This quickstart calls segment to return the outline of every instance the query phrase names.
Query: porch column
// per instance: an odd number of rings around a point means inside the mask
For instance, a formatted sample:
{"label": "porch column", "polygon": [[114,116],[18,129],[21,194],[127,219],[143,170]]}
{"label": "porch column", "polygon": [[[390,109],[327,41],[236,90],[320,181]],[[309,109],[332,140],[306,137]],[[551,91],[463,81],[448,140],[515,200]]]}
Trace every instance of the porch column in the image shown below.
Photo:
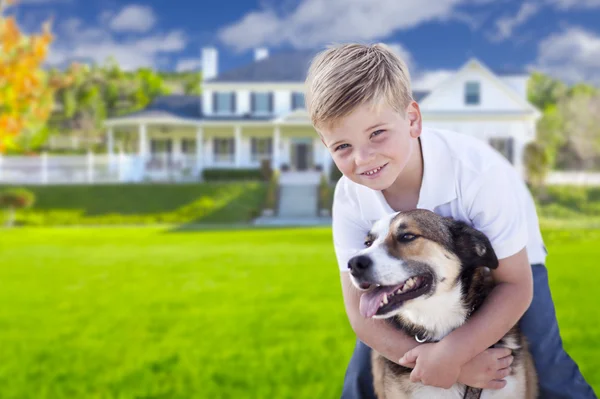
{"label": "porch column", "polygon": [[114,139],[113,128],[109,127],[107,131],[107,146],[108,164],[111,171],[112,169],[113,171],[115,162],[114,161]]}
{"label": "porch column", "polygon": [[274,128],[273,139],[273,157],[272,168],[275,170],[279,170],[280,166],[280,144],[281,140],[280,133],[280,128],[277,124]]}
{"label": "porch column", "polygon": [[235,165],[236,167],[240,167],[242,163],[242,142],[241,127],[239,126],[235,126],[235,144],[234,148],[235,152]]}
{"label": "porch column", "polygon": [[138,154],[142,156],[146,156],[148,152],[147,133],[147,128],[145,124],[140,124],[139,127],[139,147]]}
{"label": "porch column", "polygon": [[196,169],[198,174],[202,173],[203,165],[203,156],[204,152],[203,147],[203,129],[200,125],[196,131]]}
{"label": "porch column", "polygon": [[112,160],[114,153],[114,139],[113,128],[109,127],[107,131],[107,152],[110,160]]}

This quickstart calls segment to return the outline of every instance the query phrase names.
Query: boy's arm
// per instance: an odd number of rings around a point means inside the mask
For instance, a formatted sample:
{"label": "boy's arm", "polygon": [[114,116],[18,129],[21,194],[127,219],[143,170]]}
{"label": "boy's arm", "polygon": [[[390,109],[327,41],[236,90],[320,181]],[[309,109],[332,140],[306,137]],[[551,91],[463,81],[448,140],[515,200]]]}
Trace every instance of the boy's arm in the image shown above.
{"label": "boy's arm", "polygon": [[496,285],[479,310],[475,312],[468,322],[445,337],[441,342],[448,350],[454,350],[460,360],[460,364],[464,364],[478,354],[496,343],[516,324],[528,308],[533,298],[533,282],[532,273],[526,250],[523,249],[517,253],[504,259],[499,260],[498,268],[492,271]]}
{"label": "boy's arm", "polygon": [[499,260],[499,265],[492,272],[497,285],[486,299],[480,309],[474,313],[467,323],[452,332],[439,343],[427,348],[416,348],[408,353],[401,362],[417,362],[411,380],[421,380],[424,384],[446,387],[457,381],[457,375],[452,372],[486,348],[494,344],[514,326],[530,305],[533,295],[533,281],[531,268],[525,247],[528,242],[527,207],[533,204],[523,203],[528,200],[520,197],[517,189],[519,184],[524,185],[521,177],[506,163],[501,163],[481,174],[472,186],[465,189],[463,193],[463,200],[473,227],[479,230],[489,238]]}
{"label": "boy's arm", "polygon": [[[365,319],[359,312],[359,305],[360,291],[356,289],[350,280],[349,273],[341,272],[341,278],[344,300],[347,314],[352,327],[358,338],[363,342],[391,361],[395,363],[410,350],[416,347],[427,346],[417,343],[415,339],[394,328],[384,321],[379,319]],[[503,380],[508,374],[513,358],[510,354],[510,350],[500,348],[486,349],[483,353],[479,353],[462,368],[458,377],[459,382],[473,387],[485,389],[502,389],[507,383]],[[414,367],[414,364],[406,364],[407,367]]]}
{"label": "boy's arm", "polygon": [[533,295],[533,282],[531,269],[527,256],[526,250],[523,249],[516,254],[500,260],[498,268],[493,271],[497,284],[481,306],[465,324],[453,331],[439,342],[431,345],[424,345],[408,352],[400,360],[400,364],[416,364],[411,376],[411,381],[444,388],[449,388],[460,379],[460,371],[462,367],[476,356],[499,341],[518,321],[530,305]]}

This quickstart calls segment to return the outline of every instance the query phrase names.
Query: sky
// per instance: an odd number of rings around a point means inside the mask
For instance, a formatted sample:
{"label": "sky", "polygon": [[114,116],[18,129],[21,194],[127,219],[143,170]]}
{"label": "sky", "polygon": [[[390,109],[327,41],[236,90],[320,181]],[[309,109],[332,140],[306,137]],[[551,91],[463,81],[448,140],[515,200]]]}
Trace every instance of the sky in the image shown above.
{"label": "sky", "polygon": [[570,83],[585,82],[600,86],[600,0],[262,0],[150,0],[133,2],[122,0],[20,0],[20,5],[9,10],[26,32],[38,32],[42,22],[52,17],[55,39],[48,60],[50,66],[63,66],[74,60],[103,63],[109,55],[114,57],[124,69],[151,67],[158,70],[170,71],[201,70],[201,48],[214,46],[218,51],[219,72],[252,62],[255,48],[266,47],[270,54],[296,49],[322,49],[331,44],[350,42],[372,43],[383,42],[392,46],[409,63],[415,89],[429,89],[460,67],[471,57],[476,57],[493,70],[506,72],[539,70]]}

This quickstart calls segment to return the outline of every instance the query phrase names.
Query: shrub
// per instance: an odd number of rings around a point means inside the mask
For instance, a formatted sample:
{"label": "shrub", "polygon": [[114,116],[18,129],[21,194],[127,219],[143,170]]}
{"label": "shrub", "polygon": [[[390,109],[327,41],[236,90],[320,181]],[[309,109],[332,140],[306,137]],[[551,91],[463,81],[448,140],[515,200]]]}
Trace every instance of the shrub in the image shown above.
{"label": "shrub", "polygon": [[7,209],[7,214],[6,225],[10,227],[14,225],[15,217],[15,210],[29,208],[35,203],[35,195],[30,191],[23,188],[9,188],[0,193],[0,207]]}
{"label": "shrub", "polygon": [[341,172],[338,168],[336,164],[332,162],[330,172],[330,181],[333,183],[337,182],[342,176],[343,175]]}
{"label": "shrub", "polygon": [[244,180],[262,180],[262,173],[261,169],[251,168],[253,169],[242,169],[234,168],[236,169],[222,168],[216,168],[212,169],[203,169],[203,177],[204,181],[221,181]]}
{"label": "shrub", "polygon": [[333,190],[326,177],[325,174],[322,174],[319,186],[319,208],[324,209],[331,210],[332,204],[332,198]]}
{"label": "shrub", "polygon": [[268,182],[272,179],[273,171],[271,167],[271,161],[268,159],[263,159],[261,162],[261,168],[260,168],[262,180],[266,182]]}
{"label": "shrub", "polygon": [[277,207],[279,180],[279,175],[276,171],[275,173],[273,173],[267,189],[267,193],[265,202],[264,209],[271,209],[275,211]]}

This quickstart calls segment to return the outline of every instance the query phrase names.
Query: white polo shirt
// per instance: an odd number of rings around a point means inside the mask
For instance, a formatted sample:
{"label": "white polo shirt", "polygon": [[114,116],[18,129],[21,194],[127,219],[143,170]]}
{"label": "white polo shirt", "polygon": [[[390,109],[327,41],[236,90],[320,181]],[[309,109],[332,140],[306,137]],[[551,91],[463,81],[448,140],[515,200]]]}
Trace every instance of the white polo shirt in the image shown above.
{"label": "white polo shirt", "polygon": [[[499,259],[509,257],[526,246],[530,264],[545,263],[546,253],[533,200],[525,183],[508,160],[486,143],[476,138],[450,131],[424,128],[421,137],[424,171],[417,208],[428,209],[440,215],[464,221],[485,234],[489,239]],[[364,249],[364,240],[373,223],[387,214],[396,212],[388,205],[382,192],[360,185],[343,176],[336,185],[332,210],[332,222],[334,245],[340,271],[347,271],[347,261],[358,251]]]}

